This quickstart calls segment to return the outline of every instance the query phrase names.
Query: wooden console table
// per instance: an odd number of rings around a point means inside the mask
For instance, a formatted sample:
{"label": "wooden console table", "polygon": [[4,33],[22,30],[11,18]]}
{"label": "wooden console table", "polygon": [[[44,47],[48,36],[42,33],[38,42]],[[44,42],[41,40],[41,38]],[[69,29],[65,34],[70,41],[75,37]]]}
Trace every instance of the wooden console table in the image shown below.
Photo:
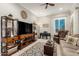
{"label": "wooden console table", "polygon": [[[33,33],[29,34],[27,34],[19,35],[15,37],[10,37],[2,39],[2,43],[5,43],[7,45],[2,47],[1,55],[6,56],[11,55],[16,52],[31,44],[36,41],[35,38],[35,34]],[[19,41],[19,43],[15,42],[18,41]],[[22,42],[21,43],[21,41],[22,41]]]}

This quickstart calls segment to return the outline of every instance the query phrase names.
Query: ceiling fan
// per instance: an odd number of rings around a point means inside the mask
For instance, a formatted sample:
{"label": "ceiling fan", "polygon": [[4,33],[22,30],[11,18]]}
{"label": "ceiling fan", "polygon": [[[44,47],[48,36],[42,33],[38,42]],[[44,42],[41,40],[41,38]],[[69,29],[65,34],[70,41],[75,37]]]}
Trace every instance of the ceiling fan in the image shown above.
{"label": "ceiling fan", "polygon": [[47,9],[49,5],[50,6],[55,6],[55,4],[51,3],[45,3],[41,5],[41,6],[45,5],[45,9]]}

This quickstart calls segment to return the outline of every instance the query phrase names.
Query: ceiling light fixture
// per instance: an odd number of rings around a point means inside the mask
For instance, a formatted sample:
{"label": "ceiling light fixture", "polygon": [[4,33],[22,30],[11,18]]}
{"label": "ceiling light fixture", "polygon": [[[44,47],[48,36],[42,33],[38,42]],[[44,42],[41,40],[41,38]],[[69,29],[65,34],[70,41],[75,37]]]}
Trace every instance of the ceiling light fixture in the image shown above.
{"label": "ceiling light fixture", "polygon": [[63,8],[59,8],[60,11],[64,9]]}

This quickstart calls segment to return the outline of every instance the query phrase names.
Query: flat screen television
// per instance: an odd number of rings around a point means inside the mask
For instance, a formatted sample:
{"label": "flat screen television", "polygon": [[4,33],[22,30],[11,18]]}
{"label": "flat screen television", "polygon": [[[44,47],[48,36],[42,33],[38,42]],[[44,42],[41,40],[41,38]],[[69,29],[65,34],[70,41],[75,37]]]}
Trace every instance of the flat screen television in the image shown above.
{"label": "flat screen television", "polygon": [[27,23],[19,21],[18,22],[18,34],[17,32],[18,35],[25,34],[32,33],[32,24]]}

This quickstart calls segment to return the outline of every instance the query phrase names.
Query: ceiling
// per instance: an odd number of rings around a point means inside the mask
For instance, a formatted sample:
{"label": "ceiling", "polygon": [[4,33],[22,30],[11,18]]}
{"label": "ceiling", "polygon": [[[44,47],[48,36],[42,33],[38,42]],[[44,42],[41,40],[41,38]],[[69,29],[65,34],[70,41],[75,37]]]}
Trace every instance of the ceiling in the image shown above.
{"label": "ceiling", "polygon": [[40,5],[44,3],[21,3],[20,5],[32,12],[32,13],[38,17],[45,16],[53,14],[61,13],[62,12],[73,11],[74,9],[74,7],[79,6],[79,4],[69,3],[55,3],[55,6],[48,6],[47,10],[46,8],[45,10],[45,5],[42,6]]}

